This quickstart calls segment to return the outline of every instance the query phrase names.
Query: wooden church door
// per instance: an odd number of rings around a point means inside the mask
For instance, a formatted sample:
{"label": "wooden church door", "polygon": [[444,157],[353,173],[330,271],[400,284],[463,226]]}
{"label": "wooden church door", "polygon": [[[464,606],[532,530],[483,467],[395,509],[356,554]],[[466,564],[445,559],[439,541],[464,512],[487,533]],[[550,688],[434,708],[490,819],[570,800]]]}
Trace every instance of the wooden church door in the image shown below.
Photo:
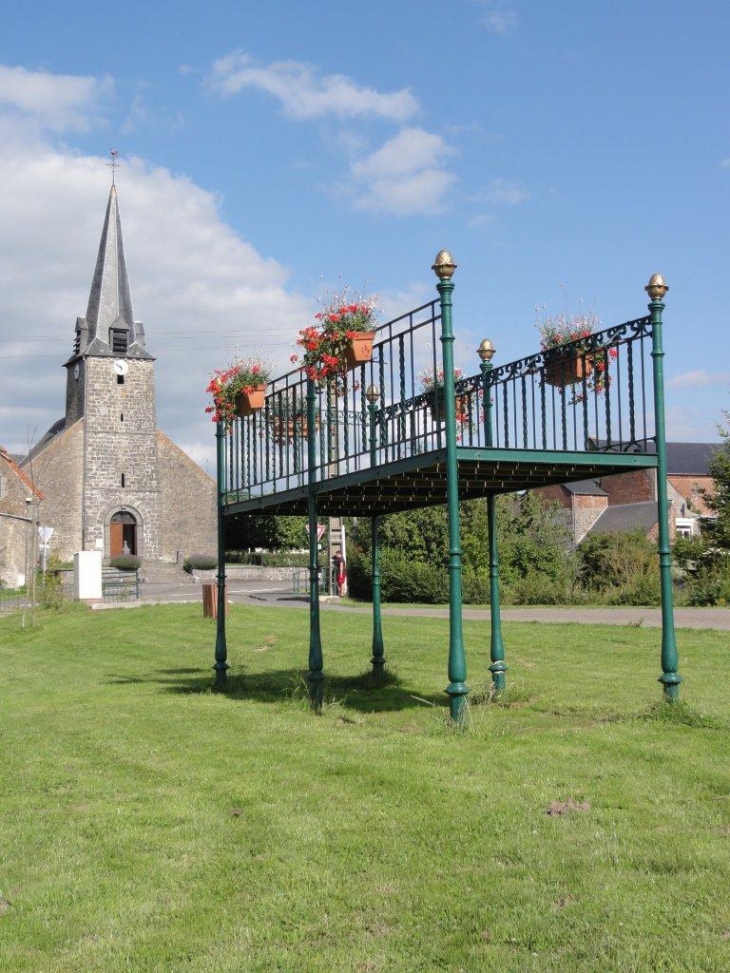
{"label": "wooden church door", "polygon": [[137,554],[137,525],[134,516],[127,512],[121,512],[113,515],[110,524],[110,557],[113,558],[123,554]]}

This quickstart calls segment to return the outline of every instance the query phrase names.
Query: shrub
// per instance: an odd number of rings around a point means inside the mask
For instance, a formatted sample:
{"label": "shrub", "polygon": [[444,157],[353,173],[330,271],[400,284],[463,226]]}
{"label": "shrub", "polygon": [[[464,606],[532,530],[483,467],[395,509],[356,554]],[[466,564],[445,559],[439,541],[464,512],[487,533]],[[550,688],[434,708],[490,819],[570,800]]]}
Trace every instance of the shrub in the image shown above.
{"label": "shrub", "polygon": [[570,603],[571,598],[566,585],[562,579],[557,579],[536,571],[531,571],[513,583],[512,594],[515,604],[526,605],[554,605]]}
{"label": "shrub", "polygon": [[580,562],[578,579],[584,588],[592,592],[605,593],[611,604],[657,604],[659,597],[659,565],[655,546],[640,530],[627,533],[615,533],[599,535],[589,535],[578,548]]}
{"label": "shrub", "polygon": [[52,553],[48,559],[45,572],[39,571],[37,575],[37,596],[39,604],[46,609],[60,610],[63,602],[63,585],[61,571],[61,562],[58,554]]}
{"label": "shrub", "polygon": [[[488,569],[473,569],[468,565],[464,565],[462,576],[462,586],[463,600],[465,604],[480,605],[490,604],[490,581]],[[500,584],[500,601],[502,588]]]}
{"label": "shrub", "polygon": [[688,605],[701,607],[718,605],[723,607],[730,604],[730,552],[718,548],[707,550],[695,563],[693,569],[688,569],[686,580],[686,588]]}
{"label": "shrub", "polygon": [[110,559],[110,566],[125,571],[134,571],[138,570],[141,564],[141,558],[136,555],[128,554],[122,554]]}
{"label": "shrub", "polygon": [[191,573],[195,570],[211,570],[216,568],[218,562],[216,556],[208,554],[190,554],[185,559],[183,563],[183,567],[186,572]]}
{"label": "shrub", "polygon": [[[293,551],[266,552],[226,551],[226,563],[270,567],[286,567],[309,568],[309,553]],[[319,559],[320,566],[324,566],[326,557],[320,554]]]}
{"label": "shrub", "polygon": [[[448,601],[448,579],[445,567],[419,561],[415,561],[394,550],[384,549],[380,556],[381,582],[381,596],[384,601],[393,602],[418,602],[430,604],[442,604]],[[371,598],[371,556],[358,553],[352,553],[348,562],[348,586],[350,595],[368,600]]]}

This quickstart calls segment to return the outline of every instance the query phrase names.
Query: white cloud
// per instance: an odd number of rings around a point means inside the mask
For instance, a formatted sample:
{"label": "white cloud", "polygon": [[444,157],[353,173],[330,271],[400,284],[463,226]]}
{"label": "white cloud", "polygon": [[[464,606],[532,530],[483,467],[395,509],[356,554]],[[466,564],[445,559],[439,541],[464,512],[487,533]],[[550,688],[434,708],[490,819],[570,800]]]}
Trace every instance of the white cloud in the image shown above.
{"label": "white cloud", "polygon": [[489,205],[517,205],[529,199],[531,194],[519,183],[502,178],[498,178],[491,181],[484,191],[479,194],[479,200]]}
{"label": "white cloud", "polygon": [[137,92],[134,97],[127,116],[121,128],[122,135],[128,135],[143,129],[155,128],[172,134],[182,128],[185,121],[179,112],[171,113],[161,112],[151,109],[143,92]]}
{"label": "white cloud", "polygon": [[114,93],[114,82],[108,77],[101,79],[90,77],[55,75],[45,72],[32,72],[20,67],[9,67],[0,65],[0,109],[14,109],[28,120],[33,119],[44,128],[57,132],[68,130],[83,131],[101,122],[100,111],[105,101]]}
{"label": "white cloud", "polygon": [[[209,374],[229,361],[237,349],[273,358],[278,371],[288,370],[298,328],[314,311],[308,300],[287,291],[288,272],[274,260],[266,259],[221,220],[218,198],[187,180],[133,158],[123,158],[117,181],[127,263],[135,315],[144,322],[149,350],[156,356],[158,425],[177,442],[189,445],[198,459],[213,455],[213,425],[204,413]],[[57,147],[17,123],[0,109],[0,326],[0,445],[21,453],[64,413],[66,373],[62,366],[71,353],[76,317],[85,314],[111,178],[105,158],[87,156]]]}
{"label": "white cloud", "polygon": [[517,29],[519,22],[517,13],[513,10],[493,6],[490,0],[482,0],[489,8],[482,19],[482,24],[486,27],[489,32],[499,35],[505,35],[512,32]]}
{"label": "white cloud", "polygon": [[666,432],[668,441],[687,442],[704,442],[717,443],[719,439],[717,424],[703,407],[697,406],[690,402],[682,405],[668,407],[666,411]]}
{"label": "white cloud", "polygon": [[331,115],[341,118],[375,117],[401,123],[414,115],[419,109],[418,102],[408,89],[388,93],[381,93],[371,88],[359,86],[344,75],[319,75],[312,66],[296,61],[281,61],[261,66],[250,56],[242,52],[234,52],[216,61],[206,83],[209,88],[224,95],[235,95],[245,88],[258,88],[279,99],[287,115],[298,120],[316,119]]}
{"label": "white cloud", "polygon": [[376,151],[365,158],[352,164],[351,170],[356,182],[364,186],[355,204],[358,208],[400,215],[439,213],[444,209],[448,190],[457,177],[442,166],[443,159],[454,152],[441,137],[417,128],[405,128]]}
{"label": "white cloud", "polygon": [[703,370],[696,370],[683,373],[673,376],[666,381],[666,387],[674,389],[689,388],[698,388],[719,385],[730,385],[730,372],[718,372],[714,373]]}
{"label": "white cloud", "polygon": [[720,167],[724,169],[730,169],[730,157],[723,159],[720,164]]}

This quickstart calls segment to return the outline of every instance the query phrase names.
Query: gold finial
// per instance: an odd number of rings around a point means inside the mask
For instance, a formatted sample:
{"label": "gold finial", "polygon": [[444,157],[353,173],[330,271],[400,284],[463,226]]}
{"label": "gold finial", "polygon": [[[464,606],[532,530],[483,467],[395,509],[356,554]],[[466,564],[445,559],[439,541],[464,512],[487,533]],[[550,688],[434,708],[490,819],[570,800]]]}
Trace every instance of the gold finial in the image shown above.
{"label": "gold finial", "polygon": [[438,278],[442,280],[447,280],[451,278],[457,266],[453,260],[451,253],[447,250],[441,250],[437,255],[432,268]]}
{"label": "gold finial", "polygon": [[115,187],[115,172],[116,168],[121,164],[117,161],[119,153],[117,149],[112,148],[110,151],[110,155],[111,161],[107,165],[111,168],[112,172],[112,186]]}
{"label": "gold finial", "polygon": [[380,389],[377,385],[373,384],[366,389],[365,395],[369,402],[373,404],[379,400],[380,396]]}
{"label": "gold finial", "polygon": [[644,288],[652,300],[663,300],[664,296],[669,289],[669,288],[661,274],[653,274],[647,286]]}
{"label": "gold finial", "polygon": [[490,339],[484,338],[477,349],[477,353],[482,361],[491,361],[496,351]]}

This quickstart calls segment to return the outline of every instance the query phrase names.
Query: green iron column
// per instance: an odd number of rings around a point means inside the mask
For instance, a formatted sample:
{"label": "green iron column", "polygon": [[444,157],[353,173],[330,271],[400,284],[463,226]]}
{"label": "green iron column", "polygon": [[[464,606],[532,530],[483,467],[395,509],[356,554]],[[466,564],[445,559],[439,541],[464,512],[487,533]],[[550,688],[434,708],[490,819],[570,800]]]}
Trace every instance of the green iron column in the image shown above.
{"label": "green iron column", "polygon": [[452,307],[451,296],[454,286],[451,278],[456,268],[450,253],[442,249],[437,256],[432,268],[439,279],[437,286],[441,300],[441,336],[444,377],[444,406],[446,453],[446,472],[449,550],[449,650],[448,673],[450,682],[446,690],[450,697],[450,716],[455,723],[463,724],[466,716],[466,697],[469,691],[466,681],[466,660],[463,639],[462,610],[462,555],[460,541],[459,495],[457,456],[453,345],[454,341],[451,312]]}
{"label": "green iron column", "polygon": [[225,576],[225,532],[223,510],[226,483],[225,466],[226,426],[225,422],[219,421],[216,425],[217,485],[217,558],[218,562],[217,581],[217,596],[215,662],[213,668],[215,672],[215,689],[226,689],[229,665],[227,661]]}
{"label": "green iron column", "polygon": [[[487,499],[490,588],[490,613],[491,641],[490,652],[493,687],[496,694],[505,691],[507,667],[504,660],[505,656],[501,626],[501,614],[499,580],[499,560],[496,512],[496,496],[490,492]],[[485,425],[485,448],[492,448],[493,444],[491,375],[492,369],[492,358],[496,352],[490,339],[484,339],[477,350],[481,363],[484,421]]]}
{"label": "green iron column", "polygon": [[[382,676],[385,664],[384,647],[382,631],[381,594],[381,583],[379,541],[379,517],[376,515],[371,518],[371,536],[372,570],[371,582],[373,619],[372,658],[373,673],[378,679]],[[370,385],[365,393],[369,404],[369,425],[371,470],[376,466],[376,415],[378,402],[380,398],[380,388],[376,385]]]}
{"label": "green iron column", "polygon": [[678,656],[675,633],[673,609],[673,594],[671,574],[671,557],[668,519],[669,505],[668,499],[663,364],[662,322],[663,298],[669,288],[660,274],[654,274],[645,289],[651,299],[648,306],[651,316],[656,445],[657,462],[658,547],[660,571],[662,623],[662,643],[661,656],[662,674],[658,679],[663,685],[665,700],[675,703],[679,698],[679,688],[682,678],[678,673]]}
{"label": "green iron column", "polygon": [[308,507],[309,549],[310,632],[309,653],[307,680],[310,698],[313,707],[318,710],[321,706],[323,697],[323,660],[320,631],[319,594],[319,576],[316,499],[315,482],[316,454],[316,395],[314,381],[307,379],[307,407]]}

